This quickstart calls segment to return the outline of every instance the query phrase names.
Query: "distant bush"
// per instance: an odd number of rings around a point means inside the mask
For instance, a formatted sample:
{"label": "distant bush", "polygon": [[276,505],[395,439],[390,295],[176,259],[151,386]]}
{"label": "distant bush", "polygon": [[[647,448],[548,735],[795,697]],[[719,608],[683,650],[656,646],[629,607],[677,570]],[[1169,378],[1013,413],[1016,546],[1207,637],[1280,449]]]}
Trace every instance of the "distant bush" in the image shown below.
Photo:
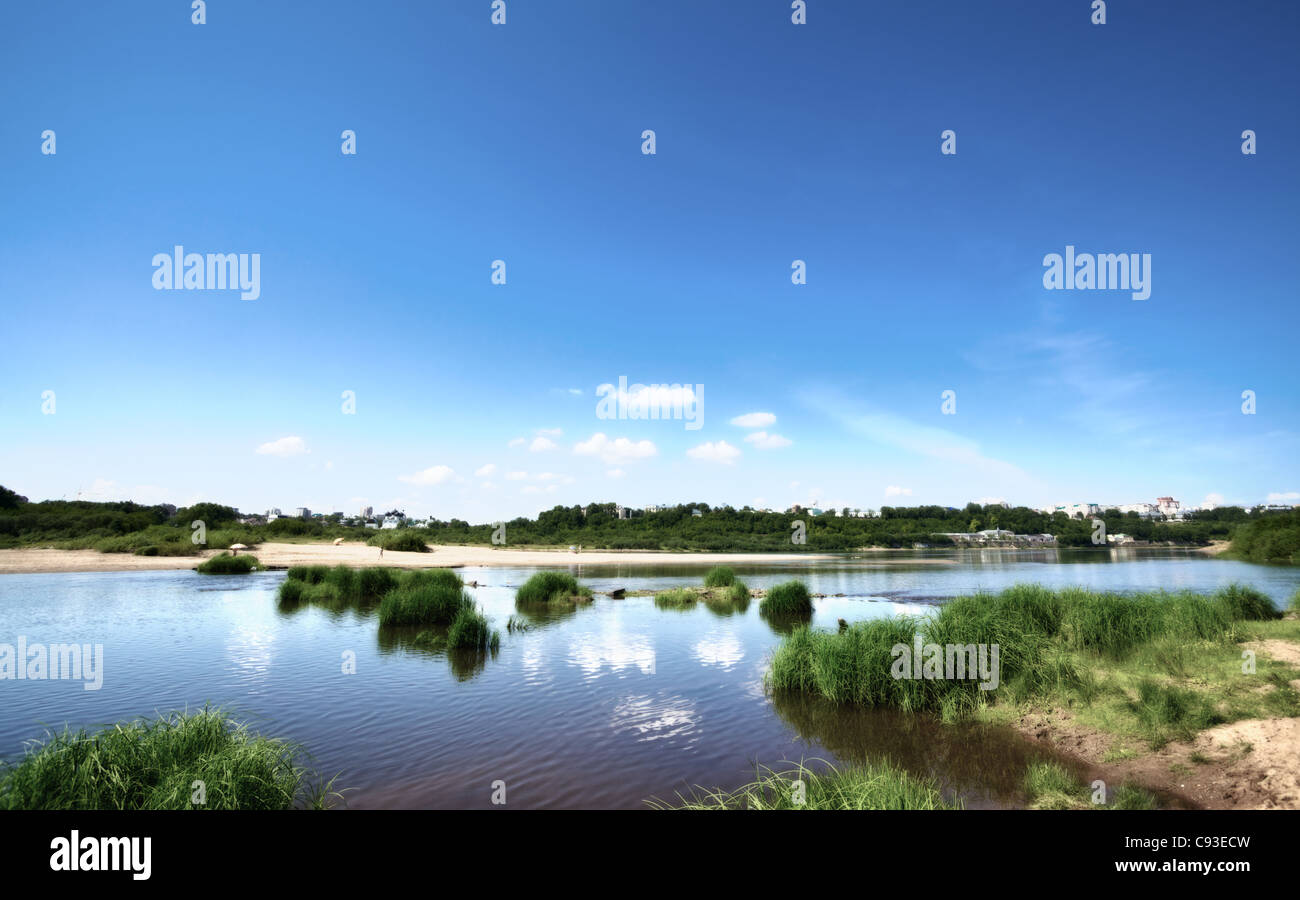
{"label": "distant bush", "polygon": [[735,580],[735,573],[730,567],[724,566],[720,566],[710,569],[706,574],[704,580],[704,585],[710,588],[731,586]]}
{"label": "distant bush", "polygon": [[221,554],[210,558],[199,565],[196,570],[203,574],[248,574],[261,566],[257,558],[249,555],[235,556]]}
{"label": "distant bush", "polygon": [[380,531],[368,539],[367,544],[371,546],[378,546],[388,551],[415,552],[425,553],[430,552],[424,537],[415,531],[407,529]]}

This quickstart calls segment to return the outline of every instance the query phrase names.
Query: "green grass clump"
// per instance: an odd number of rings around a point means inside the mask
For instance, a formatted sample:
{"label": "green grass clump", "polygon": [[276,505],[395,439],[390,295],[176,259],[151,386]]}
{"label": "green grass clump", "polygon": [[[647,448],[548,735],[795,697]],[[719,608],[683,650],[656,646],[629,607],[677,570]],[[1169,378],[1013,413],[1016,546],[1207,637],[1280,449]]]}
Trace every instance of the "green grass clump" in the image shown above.
{"label": "green grass clump", "polygon": [[415,531],[407,529],[397,529],[395,530],[381,531],[368,539],[367,544],[371,546],[378,546],[388,551],[417,552],[424,553],[431,552],[424,538]]}
{"label": "green grass clump", "polygon": [[[255,736],[218,709],[206,707],[196,712],[173,713],[156,719],[137,719],[95,732],[63,730],[29,746],[21,760],[0,765],[0,809],[119,810],[142,809],[282,809],[327,806],[329,790],[314,783],[312,775],[295,762],[301,753],[296,746],[280,739]],[[202,806],[193,802],[195,780],[202,781],[206,795]]]}
{"label": "green grass clump", "polygon": [[704,585],[709,588],[724,587],[732,585],[735,581],[735,573],[730,567],[724,566],[719,566],[711,569],[706,573],[704,580]]}
{"label": "green grass clump", "polygon": [[1137,700],[1130,701],[1130,708],[1146,729],[1148,739],[1156,749],[1173,740],[1189,740],[1202,730],[1225,721],[1216,710],[1213,700],[1200,692],[1160,683],[1152,679],[1144,679],[1138,683]]}
{"label": "green grass clump", "polygon": [[811,617],[813,610],[813,604],[807,587],[800,581],[790,581],[775,586],[768,590],[760,605],[760,612],[770,616],[799,617]]}
{"label": "green grass clump", "polygon": [[1090,804],[1084,796],[1085,789],[1081,782],[1061,764],[1054,762],[1040,762],[1029,765],[1023,783],[1029,809],[1076,809],[1087,808]]}
{"label": "green grass clump", "polygon": [[542,571],[532,576],[517,590],[516,603],[521,606],[568,605],[591,601],[592,591],[584,585],[580,585],[574,577],[568,573],[552,571]]}
{"label": "green grass clump", "polygon": [[736,580],[721,590],[709,590],[704,593],[702,598],[707,608],[716,615],[725,616],[747,612],[750,602],[750,591],[740,580]]}
{"label": "green grass clump", "polygon": [[331,568],[324,565],[293,565],[287,571],[287,579],[313,584],[323,581]]}
{"label": "green grass clump", "polygon": [[672,589],[667,591],[663,591],[656,594],[654,600],[656,607],[662,609],[684,610],[693,608],[700,597],[694,591],[687,589]]}
{"label": "green grass clump", "polygon": [[446,644],[447,648],[453,650],[490,650],[494,652],[499,648],[500,638],[499,632],[490,629],[486,618],[471,606],[461,608],[447,631]]}
{"label": "green grass clump", "polygon": [[464,590],[462,580],[448,569],[405,572],[395,587],[385,594],[379,605],[379,621],[381,626],[450,626],[465,609],[473,610],[473,598]]}
{"label": "green grass clump", "polygon": [[371,607],[399,583],[402,574],[388,567],[372,567],[357,569],[342,565],[331,567],[319,566],[294,566],[289,569],[286,580],[280,585],[278,599],[282,606],[289,607],[304,603],[312,603],[333,608],[358,607]]}
{"label": "green grass clump", "polygon": [[1215,593],[1215,599],[1227,612],[1233,620],[1265,620],[1280,619],[1282,615],[1268,596],[1252,588],[1233,584]]}
{"label": "green grass clump", "polygon": [[1133,810],[1138,809],[1145,810],[1158,808],[1158,803],[1156,797],[1148,791],[1127,783],[1123,783],[1115,790],[1109,808],[1120,810]]}
{"label": "green grass clump", "polygon": [[681,797],[676,805],[651,800],[649,806],[660,809],[729,809],[772,810],[783,809],[850,810],[961,809],[961,802],[948,802],[932,780],[915,777],[887,763],[816,772],[802,764],[785,772],[760,767],[756,780],[734,791],[698,791],[690,797]]}
{"label": "green grass clump", "polygon": [[231,556],[222,554],[209,558],[195,568],[201,574],[247,574],[260,567],[257,558],[249,555],[239,556]]}
{"label": "green grass clump", "polygon": [[[949,719],[962,717],[1004,698],[1017,703],[1056,697],[1087,707],[1099,698],[1109,720],[1094,723],[1105,729],[1140,735],[1157,746],[1173,738],[1184,738],[1209,725],[1245,716],[1260,705],[1278,715],[1294,715],[1300,698],[1273,673],[1263,673],[1278,683],[1265,694],[1242,676],[1234,645],[1278,617],[1270,599],[1250,589],[1233,586],[1209,595],[1157,592],[1125,596],[1072,589],[1054,591],[1036,586],[1017,586],[998,593],[960,597],[928,616],[860,622],[836,634],[800,626],[791,633],[774,654],[768,682],[776,689],[812,692],[838,702],[936,712]],[[997,689],[979,690],[980,678],[894,678],[894,645],[914,646],[914,635],[925,645],[999,647]],[[1217,711],[1226,693],[1231,695],[1234,713]],[[1202,690],[1193,690],[1169,683],[1172,676]]]}

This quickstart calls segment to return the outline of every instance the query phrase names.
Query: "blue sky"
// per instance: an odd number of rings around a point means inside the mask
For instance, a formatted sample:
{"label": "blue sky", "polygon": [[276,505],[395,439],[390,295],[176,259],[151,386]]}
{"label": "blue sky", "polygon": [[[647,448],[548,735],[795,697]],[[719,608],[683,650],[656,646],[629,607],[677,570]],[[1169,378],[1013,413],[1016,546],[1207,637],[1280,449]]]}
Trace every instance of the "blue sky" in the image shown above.
{"label": "blue sky", "polygon": [[[875,507],[1002,498],[1017,504],[1150,501],[1157,495],[1251,503],[1300,494],[1300,406],[1295,379],[1299,7],[1295,3],[1113,3],[1100,27],[1081,2],[856,3],[810,0],[807,26],[792,25],[788,1],[508,4],[507,25],[490,24],[490,2],[272,4],[219,0],[195,26],[187,2],[6,4],[0,16],[0,290],[6,337],[0,360],[0,481],[33,498],[77,497],[353,510],[361,504],[484,521],[590,500]],[[1151,298],[1135,302],[1126,291],[1046,291],[1042,258],[1070,245],[1082,252],[1151,254]],[[154,290],[152,258],[180,244],[193,253],[260,253],[262,294]],[[623,376],[631,383],[703,385],[702,425],[597,418],[595,387]],[[730,420],[762,411],[775,422],[746,429]],[[957,132],[957,155],[940,154],[943,130]],[[1257,132],[1258,154],[1242,155],[1242,130]],[[807,284],[790,283],[794,259],[807,261]],[[507,284],[490,283],[494,259],[506,261]],[[343,129],[356,131],[357,154],[341,153]],[[41,154],[44,130],[56,131],[57,154]],[[643,130],[656,131],[656,154],[641,153]],[[1256,392],[1256,414],[1242,415],[1242,391]],[[956,414],[942,413],[943,391],[956,392]],[[42,392],[55,391],[55,414],[42,414]]]}

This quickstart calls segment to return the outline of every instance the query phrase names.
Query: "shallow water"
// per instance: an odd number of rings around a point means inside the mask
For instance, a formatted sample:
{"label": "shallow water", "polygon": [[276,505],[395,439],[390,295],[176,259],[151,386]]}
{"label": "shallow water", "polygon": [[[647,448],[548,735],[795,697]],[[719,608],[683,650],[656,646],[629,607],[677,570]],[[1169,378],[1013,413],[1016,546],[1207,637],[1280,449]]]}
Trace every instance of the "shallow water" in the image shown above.
{"label": "shallow water", "polygon": [[[219,577],[183,572],[0,575],[0,641],[102,643],[105,658],[103,689],[90,692],[74,681],[0,681],[0,756],[12,758],[46,726],[89,726],[211,702],[235,708],[261,732],[291,738],[311,750],[314,766],[345,788],[349,807],[490,807],[494,781],[504,781],[509,807],[641,807],[651,797],[670,799],[694,786],[733,788],[753,777],[756,766],[815,758],[841,762],[887,757],[914,772],[931,775],[970,806],[1014,805],[1026,763],[1043,755],[1009,730],[976,726],[949,727],[887,711],[846,711],[812,699],[772,698],[763,689],[763,676],[779,635],[759,617],[757,601],[745,613],[717,614],[702,604],[686,612],[656,610],[651,597],[597,600],[567,615],[533,618],[527,632],[506,633],[515,590],[535,569],[463,569],[479,604],[502,632],[500,652],[485,656],[435,653],[413,647],[408,636],[381,635],[374,616],[306,607],[290,613],[278,610],[274,594],[284,572]],[[953,565],[881,565],[871,556],[806,565],[735,567],[753,589],[799,576],[819,598],[813,625],[920,611],[946,597],[1025,582],[1110,590],[1213,589],[1233,581],[1254,585],[1282,602],[1300,583],[1300,570],[1213,560],[1178,551],[968,551]],[[682,565],[664,568],[573,567],[595,589],[650,589],[699,583],[705,566]],[[355,652],[356,674],[343,674],[343,656]]]}

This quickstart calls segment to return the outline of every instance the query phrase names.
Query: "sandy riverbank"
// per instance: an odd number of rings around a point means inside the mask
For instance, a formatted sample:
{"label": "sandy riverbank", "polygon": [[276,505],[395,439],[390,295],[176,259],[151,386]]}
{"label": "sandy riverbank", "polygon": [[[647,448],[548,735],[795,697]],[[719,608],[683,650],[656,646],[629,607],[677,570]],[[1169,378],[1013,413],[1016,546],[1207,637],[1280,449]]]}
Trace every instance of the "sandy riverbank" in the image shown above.
{"label": "sandy riverbank", "polygon": [[[479,546],[437,545],[428,553],[385,551],[381,559],[378,548],[352,541],[338,546],[328,543],[269,543],[261,544],[251,551],[264,565],[276,567],[305,564],[408,567],[631,565],[746,565],[835,559],[834,555],[806,553],[683,553],[640,551],[586,551],[574,554],[566,549],[518,549]],[[0,549],[0,574],[62,572],[134,571],[192,569],[213,552],[187,557],[155,557],[102,553],[92,550],[21,549]],[[956,561],[949,559],[881,558],[872,560],[872,565],[951,565]]]}

